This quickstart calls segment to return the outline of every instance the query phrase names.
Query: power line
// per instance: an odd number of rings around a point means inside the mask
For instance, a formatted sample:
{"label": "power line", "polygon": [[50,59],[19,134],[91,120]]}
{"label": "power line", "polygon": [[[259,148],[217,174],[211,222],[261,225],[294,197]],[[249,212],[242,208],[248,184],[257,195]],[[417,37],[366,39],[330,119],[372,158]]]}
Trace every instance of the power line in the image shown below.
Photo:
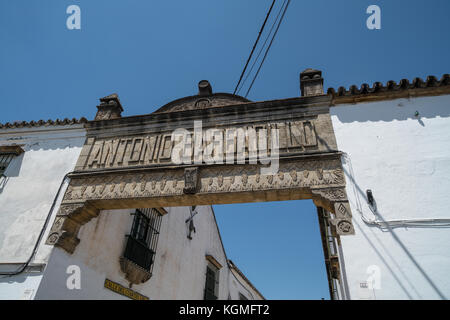
{"label": "power line", "polygon": [[263,31],[270,14],[275,3],[275,0],[273,0],[262,26],[259,32],[258,36],[256,40],[249,56],[246,63],[244,68],[240,76],[239,80],[233,93],[234,95],[240,83],[248,65],[251,58],[259,40],[261,35]]}
{"label": "power line", "polygon": [[290,3],[290,0],[287,0],[287,3],[285,7],[282,15],[280,19],[276,29],[272,38],[262,60],[258,69],[249,87],[245,96],[246,97],[247,97],[255,81],[264,62],[270,49],[274,39],[278,31],[282,21],[284,17],[288,7]]}
{"label": "power line", "polygon": [[238,88],[237,93],[242,89],[249,76],[251,75],[252,71],[262,52],[266,44],[269,39],[281,13],[283,10],[284,5],[286,1],[286,0],[284,1],[282,6],[281,6],[269,32],[267,35],[265,40],[258,53],[257,57],[255,58],[249,71],[242,82],[240,87]]}
{"label": "power line", "polygon": [[[51,217],[56,204],[59,197],[64,184],[68,176],[71,172],[67,173],[67,175],[66,173],[61,182],[55,197],[51,206],[48,213],[43,226],[42,227],[39,235],[32,252],[30,256],[26,262],[17,270],[12,272],[4,272],[0,273],[0,275],[9,276],[7,277],[17,275],[25,271],[26,269],[29,265],[36,254],[39,248],[39,245],[45,233],[46,229]],[[4,278],[6,277],[1,277]]]}

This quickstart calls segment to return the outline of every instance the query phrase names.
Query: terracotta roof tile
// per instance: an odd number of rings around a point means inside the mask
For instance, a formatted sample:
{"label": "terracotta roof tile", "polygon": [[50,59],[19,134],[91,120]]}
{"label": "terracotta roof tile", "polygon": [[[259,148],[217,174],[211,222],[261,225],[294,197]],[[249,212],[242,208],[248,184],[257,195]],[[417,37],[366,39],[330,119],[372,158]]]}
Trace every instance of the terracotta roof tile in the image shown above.
{"label": "terracotta roof tile", "polygon": [[334,97],[361,96],[375,93],[384,92],[392,92],[406,90],[417,89],[434,88],[448,86],[450,85],[450,75],[445,73],[439,81],[435,76],[428,76],[425,82],[420,78],[416,78],[411,82],[406,79],[402,79],[398,84],[394,81],[391,80],[387,82],[385,86],[380,82],[375,82],[371,88],[368,84],[362,84],[360,88],[355,85],[350,86],[348,90],[344,87],[340,87],[336,90],[333,88],[329,88],[326,92]]}
{"label": "terracotta roof tile", "polygon": [[84,117],[79,118],[81,119],[75,119],[77,118],[70,119],[66,118],[61,120],[62,119],[50,120],[50,119],[46,121],[42,120],[34,121],[26,122],[28,121],[19,121],[11,122],[3,123],[5,124],[0,123],[0,129],[16,128],[33,127],[47,126],[56,125],[66,125],[86,123],[88,120]]}

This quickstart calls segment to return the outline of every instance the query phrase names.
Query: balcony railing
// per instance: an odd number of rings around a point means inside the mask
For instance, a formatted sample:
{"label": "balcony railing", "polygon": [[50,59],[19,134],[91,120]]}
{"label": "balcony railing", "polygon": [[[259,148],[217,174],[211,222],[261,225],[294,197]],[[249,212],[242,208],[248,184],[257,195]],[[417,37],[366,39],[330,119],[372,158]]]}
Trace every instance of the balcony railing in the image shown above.
{"label": "balcony railing", "polygon": [[204,300],[217,300],[217,297],[213,294],[207,290],[205,290],[204,293]]}
{"label": "balcony railing", "polygon": [[153,262],[153,257],[155,252],[146,246],[146,245],[127,234],[127,242],[124,254],[124,257],[133,262],[141,267],[146,270],[150,270]]}

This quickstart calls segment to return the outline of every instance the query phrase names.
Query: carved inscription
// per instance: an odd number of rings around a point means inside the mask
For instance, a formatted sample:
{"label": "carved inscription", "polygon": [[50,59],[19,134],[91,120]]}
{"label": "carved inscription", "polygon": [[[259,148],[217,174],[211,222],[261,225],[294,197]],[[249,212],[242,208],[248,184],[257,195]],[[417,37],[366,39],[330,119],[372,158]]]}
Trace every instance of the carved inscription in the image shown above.
{"label": "carved inscription", "polygon": [[[223,128],[205,129],[199,134],[191,132],[192,145],[201,144],[203,150],[213,150],[209,156],[222,158],[227,161],[235,161],[242,164],[242,159],[250,158],[258,152],[265,152],[272,149],[271,138],[271,130],[278,129],[279,135],[279,154],[303,152],[317,148],[318,143],[313,119],[305,121],[293,121],[247,126],[240,128],[232,128],[237,130],[237,135],[230,138],[229,132],[230,128]],[[153,134],[140,136],[91,140],[91,144],[84,146],[90,149],[83,165],[84,170],[103,168],[108,168],[134,166],[146,166],[158,164],[171,164],[171,157],[174,144],[171,133]],[[243,144],[239,142],[239,135],[242,131],[245,136]],[[192,153],[188,155],[195,162],[196,154]],[[228,150],[233,150],[231,160],[225,156],[229,157]]]}
{"label": "carved inscription", "polygon": [[[81,226],[98,216],[101,210],[150,207],[181,206],[306,199],[312,199],[315,204],[334,214],[330,219],[333,231],[340,235],[354,234],[352,218],[345,187],[345,177],[329,114],[329,97],[314,97],[317,103],[312,106],[290,101],[285,109],[278,101],[265,105],[261,103],[233,107],[218,113],[206,110],[176,115],[161,115],[162,113],[194,109],[184,104],[176,105],[157,112],[157,116],[87,123],[87,137],[74,171],[70,173],[70,182],[47,240],[47,244],[57,246],[72,254],[80,241],[77,236]],[[196,110],[217,106],[217,101],[208,95],[194,100]],[[149,275],[135,273],[126,275],[131,282],[139,283]],[[126,273],[130,266],[122,259],[122,270]]]}

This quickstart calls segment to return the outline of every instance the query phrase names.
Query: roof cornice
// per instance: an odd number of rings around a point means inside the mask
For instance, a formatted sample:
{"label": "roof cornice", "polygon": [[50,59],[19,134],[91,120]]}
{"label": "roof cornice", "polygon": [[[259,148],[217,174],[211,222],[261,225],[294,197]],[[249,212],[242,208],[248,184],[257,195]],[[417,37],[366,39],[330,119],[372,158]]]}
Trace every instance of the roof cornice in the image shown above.
{"label": "roof cornice", "polygon": [[394,81],[388,81],[385,86],[380,82],[375,82],[371,87],[367,84],[362,84],[360,88],[355,85],[350,86],[348,90],[344,87],[339,87],[339,89],[329,88],[327,94],[331,96],[331,105],[354,103],[387,100],[391,100],[401,98],[406,98],[428,96],[434,96],[450,94],[450,75],[445,73],[439,81],[435,76],[428,76],[425,82],[420,78],[416,78],[411,82],[406,79],[402,79],[398,84]]}
{"label": "roof cornice", "polygon": [[[341,86],[336,90],[333,88],[329,88],[326,95],[322,95],[321,98],[328,97],[330,106],[346,104],[355,104],[361,102],[367,102],[416,97],[435,96],[450,94],[450,74],[444,74],[439,81],[435,76],[430,76],[424,81],[420,78],[416,78],[411,82],[406,79],[402,79],[398,84],[394,81],[390,80],[384,85],[380,82],[375,82],[371,87],[367,84],[362,84],[359,88],[355,85],[350,86],[349,89]],[[19,128],[26,128],[48,126],[61,126],[77,124],[86,124],[89,128],[95,123],[103,123],[128,122],[134,119],[153,118],[158,118],[160,117],[170,119],[177,118],[179,113],[188,114],[194,110],[182,110],[172,113],[175,115],[169,115],[172,107],[199,98],[199,95],[181,98],[173,101],[163,106],[156,111],[150,114],[129,116],[116,119],[89,121],[84,117],[70,119],[66,118],[62,120],[58,119],[55,120],[23,121],[8,122],[4,124],[0,123],[0,129]],[[254,109],[262,106],[302,104],[314,103],[317,96],[301,97],[264,101],[252,102],[242,97],[224,93],[217,93],[210,96],[216,98],[220,97],[234,99],[237,103],[220,106],[212,106],[204,108],[202,112],[210,112],[212,109],[216,112],[231,108]]]}
{"label": "roof cornice", "polygon": [[19,128],[26,128],[46,126],[60,126],[78,124],[83,124],[87,122],[88,120],[84,117],[82,117],[78,119],[75,118],[71,119],[66,118],[62,120],[58,119],[54,120],[50,120],[44,121],[45,120],[33,121],[28,122],[26,121],[22,121],[8,122],[4,124],[0,123],[0,129]]}
{"label": "roof cornice", "polygon": [[258,290],[242,272],[233,262],[232,260],[228,259],[227,261],[230,268],[232,270],[236,271],[243,280],[259,295],[263,298],[262,299],[266,300],[265,298]]}

